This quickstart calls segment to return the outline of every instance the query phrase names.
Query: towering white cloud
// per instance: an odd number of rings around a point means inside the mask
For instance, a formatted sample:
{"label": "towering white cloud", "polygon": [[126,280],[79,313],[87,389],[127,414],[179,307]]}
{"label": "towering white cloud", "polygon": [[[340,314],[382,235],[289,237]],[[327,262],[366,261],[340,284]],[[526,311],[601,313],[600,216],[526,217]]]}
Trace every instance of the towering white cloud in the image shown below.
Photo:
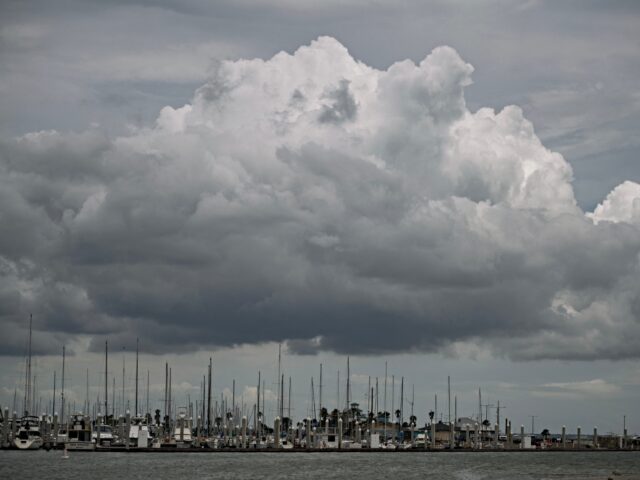
{"label": "towering white cloud", "polygon": [[543,146],[519,108],[468,110],[463,96],[474,69],[448,47],[439,47],[418,64],[402,60],[382,72],[357,61],[334,38],[322,37],[292,54],[280,53],[269,60],[222,61],[209,81],[197,90],[190,105],[163,108],[154,126],[111,140],[93,130],[80,134],[37,132],[1,144],[0,211],[6,233],[0,242],[3,266],[0,293],[14,300],[0,315],[14,324],[32,308],[42,330],[128,339],[142,334],[151,349],[180,350],[207,345],[289,339],[291,348],[306,353],[322,349],[357,352],[441,349],[472,342],[515,358],[615,358],[639,356],[638,185],[626,183],[617,188],[594,213],[585,215],[575,203],[570,164]]}
{"label": "towering white cloud", "polygon": [[606,198],[602,203],[597,206],[593,213],[587,213],[596,223],[603,221],[632,223],[637,225],[640,224],[640,184],[626,180],[625,182],[617,186]]}

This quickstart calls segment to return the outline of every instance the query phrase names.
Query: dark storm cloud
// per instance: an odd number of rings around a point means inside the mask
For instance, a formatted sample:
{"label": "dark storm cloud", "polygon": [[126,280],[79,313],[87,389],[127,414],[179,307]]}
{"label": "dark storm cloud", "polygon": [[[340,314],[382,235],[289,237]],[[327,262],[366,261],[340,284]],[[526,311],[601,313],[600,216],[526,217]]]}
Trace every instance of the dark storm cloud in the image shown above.
{"label": "dark storm cloud", "polygon": [[[36,132],[0,142],[0,214],[4,232],[0,239],[2,323],[7,330],[22,333],[28,313],[33,311],[36,330],[49,335],[52,350],[64,339],[90,337],[92,350],[101,350],[105,338],[127,346],[139,335],[147,352],[182,352],[205,347],[288,340],[291,351],[308,354],[323,350],[352,353],[446,350],[473,342],[515,359],[554,358],[638,358],[639,185],[629,182],[615,189],[593,214],[585,215],[574,199],[571,166],[559,155],[545,149],[519,108],[467,110],[464,95],[473,70],[452,48],[439,48],[421,62],[403,61],[381,71],[353,59],[339,42],[325,36],[291,55],[282,52],[269,60],[220,61],[209,81],[181,108],[163,107],[153,127],[136,129],[126,135],[108,136],[95,127],[82,133]],[[15,335],[0,339],[0,352],[15,355]]]}

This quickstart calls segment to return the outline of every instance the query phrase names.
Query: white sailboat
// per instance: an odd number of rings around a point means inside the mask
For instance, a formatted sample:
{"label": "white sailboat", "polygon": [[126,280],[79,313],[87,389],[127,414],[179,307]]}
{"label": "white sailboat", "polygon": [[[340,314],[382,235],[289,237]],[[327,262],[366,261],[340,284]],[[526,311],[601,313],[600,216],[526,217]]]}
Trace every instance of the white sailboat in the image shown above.
{"label": "white sailboat", "polygon": [[29,415],[33,401],[32,396],[31,371],[32,349],[31,351],[32,337],[32,315],[30,315],[29,328],[28,356],[25,374],[25,392],[24,405],[25,415],[21,418],[17,434],[13,441],[15,446],[19,449],[38,449],[42,447],[43,443],[43,439],[40,430],[40,420],[37,416]]}

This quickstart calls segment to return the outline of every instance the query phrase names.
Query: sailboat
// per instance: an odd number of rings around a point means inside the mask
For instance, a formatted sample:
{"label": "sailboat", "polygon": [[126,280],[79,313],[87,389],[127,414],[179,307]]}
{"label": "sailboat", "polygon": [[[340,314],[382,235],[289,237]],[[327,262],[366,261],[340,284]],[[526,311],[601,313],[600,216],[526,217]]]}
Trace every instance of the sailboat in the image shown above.
{"label": "sailboat", "polygon": [[30,315],[29,328],[28,356],[26,368],[25,387],[25,396],[24,403],[25,415],[21,418],[18,431],[13,444],[19,449],[38,449],[42,447],[43,443],[43,439],[40,430],[40,420],[37,416],[29,415],[32,404],[31,366],[32,348],[32,315]]}

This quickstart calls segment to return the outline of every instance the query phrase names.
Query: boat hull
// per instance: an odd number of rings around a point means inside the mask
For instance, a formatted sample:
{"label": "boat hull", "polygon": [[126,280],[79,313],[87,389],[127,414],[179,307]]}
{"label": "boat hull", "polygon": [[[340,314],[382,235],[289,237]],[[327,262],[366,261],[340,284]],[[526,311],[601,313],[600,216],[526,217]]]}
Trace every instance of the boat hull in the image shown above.
{"label": "boat hull", "polygon": [[66,445],[67,450],[72,451],[91,451],[95,450],[95,444],[91,442],[69,441]]}
{"label": "boat hull", "polygon": [[14,440],[14,446],[19,449],[26,450],[33,450],[41,448],[43,446],[43,442],[42,438],[38,438],[20,439],[18,438]]}

